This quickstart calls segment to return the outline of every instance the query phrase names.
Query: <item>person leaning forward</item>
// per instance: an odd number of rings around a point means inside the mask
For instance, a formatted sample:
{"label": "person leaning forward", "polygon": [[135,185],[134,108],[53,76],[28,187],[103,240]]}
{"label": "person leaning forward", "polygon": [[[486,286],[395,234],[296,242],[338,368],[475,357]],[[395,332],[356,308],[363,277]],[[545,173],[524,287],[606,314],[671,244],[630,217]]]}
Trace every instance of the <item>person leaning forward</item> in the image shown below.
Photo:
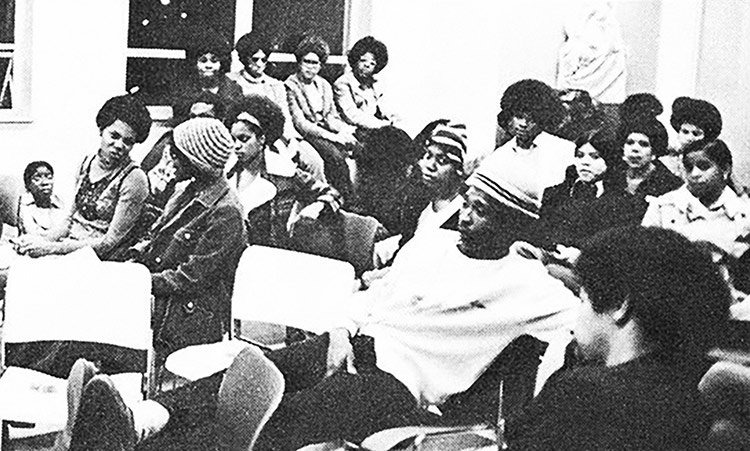
{"label": "person leaning forward", "polygon": [[178,188],[165,207],[165,211],[152,227],[149,240],[139,245],[136,260],[146,265],[152,273],[152,292],[156,300],[154,318],[157,356],[165,357],[168,353],[189,345],[219,341],[227,327],[231,296],[237,264],[246,244],[242,208],[236,195],[222,173],[233,146],[233,140],[228,130],[219,120],[212,118],[194,118],[174,128],[171,150]]}

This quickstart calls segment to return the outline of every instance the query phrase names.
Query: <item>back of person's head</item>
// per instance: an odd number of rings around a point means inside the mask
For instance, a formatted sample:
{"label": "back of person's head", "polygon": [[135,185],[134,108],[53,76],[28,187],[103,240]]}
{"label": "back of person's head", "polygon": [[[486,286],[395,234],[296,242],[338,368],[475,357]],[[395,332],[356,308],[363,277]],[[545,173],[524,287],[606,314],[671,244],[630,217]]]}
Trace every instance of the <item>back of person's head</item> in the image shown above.
{"label": "back of person's head", "polygon": [[371,53],[374,57],[376,62],[374,72],[376,74],[380,72],[388,63],[389,56],[387,48],[385,44],[371,36],[366,36],[355,43],[347,55],[347,59],[350,67],[354,68],[362,56],[367,53]]}
{"label": "back of person's head", "polygon": [[688,155],[695,152],[703,151],[707,157],[723,170],[731,171],[733,166],[733,159],[731,151],[723,140],[719,139],[714,139],[712,140],[706,139],[692,142],[686,145],[683,150],[683,158]]}
{"label": "back of person's head", "polygon": [[566,111],[556,91],[546,84],[538,80],[526,79],[514,83],[505,90],[501,99],[501,110],[497,117],[498,124],[505,129],[511,118],[518,117],[528,114],[535,123],[544,131],[553,132],[559,125],[566,115]]}
{"label": "back of person's head", "polygon": [[186,44],[185,48],[187,69],[189,73],[194,73],[196,63],[200,57],[209,53],[213,55],[220,61],[221,65],[220,71],[224,73],[229,70],[231,62],[231,55],[232,47],[229,40],[212,28],[207,27],[190,27],[186,32]]}
{"label": "back of person's head", "polygon": [[247,60],[261,50],[268,58],[273,51],[273,47],[270,40],[269,40],[256,30],[252,30],[251,32],[245,34],[239,38],[235,46],[236,51],[239,59],[242,64],[247,65]]}
{"label": "back of person's head", "polygon": [[294,54],[298,63],[300,63],[305,55],[312,53],[316,54],[319,57],[321,64],[324,64],[330,54],[330,48],[327,42],[321,37],[317,35],[309,35],[304,37],[303,37],[296,47]]}
{"label": "back of person's head", "polygon": [[118,96],[108,99],[97,113],[96,122],[99,130],[103,130],[118,120],[122,121],[132,128],[135,133],[135,141],[142,144],[147,138],[151,128],[152,120],[149,112],[144,103],[133,95],[128,94],[126,95]]}
{"label": "back of person's head", "polygon": [[584,247],[575,266],[595,312],[601,313],[621,308],[626,302],[626,321],[634,320],[646,345],[654,346],[664,354],[688,365],[703,357],[708,350],[715,345],[726,327],[731,299],[730,293],[718,267],[709,254],[680,234],[665,229],[630,226],[605,231],[593,237]]}
{"label": "back of person's head", "polygon": [[220,120],[213,118],[204,118],[200,117],[187,120],[173,129],[173,139],[176,147],[190,162],[193,166],[204,174],[216,177],[221,176],[234,146],[234,140],[227,128]]}
{"label": "back of person's head", "polygon": [[651,119],[656,117],[663,113],[663,106],[656,96],[650,93],[640,93],[629,95],[619,107],[620,120],[624,123],[629,123],[642,121],[646,119]]}
{"label": "back of person's head", "polygon": [[281,109],[277,104],[266,96],[258,95],[251,95],[245,97],[231,107],[227,120],[227,126],[231,128],[232,124],[238,121],[244,121],[260,135],[265,136],[266,144],[270,145],[281,137],[284,130],[285,118]]}
{"label": "back of person's head", "polygon": [[54,170],[50,163],[46,161],[33,161],[28,164],[24,169],[23,176],[24,186],[28,189],[31,184],[32,179],[38,169],[41,167],[48,169],[51,175],[54,176]]}
{"label": "back of person's head", "polygon": [[403,130],[394,126],[387,126],[374,129],[365,137],[361,154],[357,159],[360,169],[370,172],[370,175],[402,174],[409,165],[413,164],[415,157],[411,150],[411,137]]}
{"label": "back of person's head", "polygon": [[678,132],[683,124],[691,124],[701,129],[704,134],[704,139],[711,140],[715,139],[720,135],[723,123],[721,115],[718,109],[711,103],[704,100],[687,97],[679,97],[672,103],[672,114],[670,118],[670,123],[674,130]]}
{"label": "back of person's head", "polygon": [[620,131],[620,147],[621,149],[630,134],[635,133],[639,133],[647,136],[653,153],[656,157],[660,157],[666,155],[668,151],[668,137],[666,129],[662,123],[655,118],[644,116],[638,120],[634,120],[622,124]]}

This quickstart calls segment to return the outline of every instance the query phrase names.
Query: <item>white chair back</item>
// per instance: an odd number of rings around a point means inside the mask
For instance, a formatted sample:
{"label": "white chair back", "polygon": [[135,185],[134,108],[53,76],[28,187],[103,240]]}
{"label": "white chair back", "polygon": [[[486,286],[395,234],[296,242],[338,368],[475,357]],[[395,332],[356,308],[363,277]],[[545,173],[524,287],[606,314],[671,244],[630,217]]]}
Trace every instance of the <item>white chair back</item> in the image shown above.
{"label": "white chair back", "polygon": [[237,319],[280,324],[319,333],[329,330],[334,325],[334,320],[351,297],[354,280],[354,268],[349,263],[324,257],[287,250],[260,246],[252,246],[244,251],[237,269],[232,304],[232,317]]}
{"label": "white chair back", "polygon": [[152,346],[151,325],[151,280],[149,271],[145,266],[133,263],[76,261],[72,262],[65,258],[44,258],[40,259],[20,259],[13,264],[9,272],[6,294],[5,316],[6,320],[3,329],[3,342],[8,343],[53,340],[72,340],[111,344],[139,350],[148,350]]}

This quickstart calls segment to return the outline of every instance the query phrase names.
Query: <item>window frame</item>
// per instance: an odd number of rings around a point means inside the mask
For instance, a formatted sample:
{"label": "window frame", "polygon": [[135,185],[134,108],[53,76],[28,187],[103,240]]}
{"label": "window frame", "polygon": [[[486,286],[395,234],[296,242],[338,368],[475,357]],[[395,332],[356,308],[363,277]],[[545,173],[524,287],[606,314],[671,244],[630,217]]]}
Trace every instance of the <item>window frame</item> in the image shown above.
{"label": "window frame", "polygon": [[32,123],[31,110],[31,71],[32,39],[32,25],[31,2],[24,0],[16,0],[14,6],[15,10],[14,21],[14,44],[0,44],[0,55],[7,56],[9,53],[12,58],[13,70],[11,89],[13,107],[0,109],[0,123]]}

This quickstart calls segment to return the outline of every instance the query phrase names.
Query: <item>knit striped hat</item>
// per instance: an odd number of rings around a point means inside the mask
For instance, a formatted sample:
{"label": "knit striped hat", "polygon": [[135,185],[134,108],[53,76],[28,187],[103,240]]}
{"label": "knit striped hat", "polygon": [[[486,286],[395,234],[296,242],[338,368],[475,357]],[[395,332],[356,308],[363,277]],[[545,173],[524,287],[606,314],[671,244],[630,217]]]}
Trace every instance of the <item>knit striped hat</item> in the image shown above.
{"label": "knit striped hat", "polygon": [[467,179],[466,184],[480,190],[506,206],[521,212],[538,220],[541,203],[539,196],[539,188],[534,181],[528,179],[528,171],[516,170],[511,161],[504,161],[503,164],[481,164],[471,176]]}
{"label": "knit striped hat", "polygon": [[233,148],[234,141],[230,133],[220,120],[213,118],[198,117],[189,120],[177,126],[173,132],[174,141],[177,148],[195,165],[202,171],[214,175],[221,175]]}
{"label": "knit striped hat", "polygon": [[427,140],[427,145],[437,144],[441,146],[447,157],[459,165],[463,165],[465,156],[467,151],[467,147],[466,140],[467,140],[466,125],[461,123],[449,122],[444,124],[439,124],[435,127]]}

